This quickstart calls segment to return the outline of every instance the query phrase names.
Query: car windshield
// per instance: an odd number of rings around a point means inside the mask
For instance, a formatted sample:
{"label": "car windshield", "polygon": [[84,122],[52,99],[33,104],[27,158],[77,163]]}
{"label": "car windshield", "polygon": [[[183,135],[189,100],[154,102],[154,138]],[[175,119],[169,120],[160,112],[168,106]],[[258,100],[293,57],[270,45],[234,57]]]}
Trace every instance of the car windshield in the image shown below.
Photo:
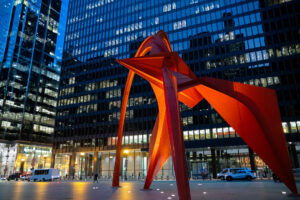
{"label": "car windshield", "polygon": [[225,169],[220,173],[227,173],[227,169]]}

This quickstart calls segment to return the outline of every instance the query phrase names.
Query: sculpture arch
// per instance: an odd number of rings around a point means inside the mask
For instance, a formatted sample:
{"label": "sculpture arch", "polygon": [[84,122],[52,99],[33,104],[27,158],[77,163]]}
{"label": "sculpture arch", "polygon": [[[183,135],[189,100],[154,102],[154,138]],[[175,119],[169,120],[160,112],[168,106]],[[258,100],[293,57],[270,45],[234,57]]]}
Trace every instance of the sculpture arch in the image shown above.
{"label": "sculpture arch", "polygon": [[154,127],[149,145],[148,169],[144,189],[149,188],[155,176],[165,163],[172,153],[172,157],[178,190],[179,199],[191,199],[190,194],[189,183],[179,108],[178,100],[192,108],[204,98],[208,101],[208,102],[240,136],[262,159],[270,167],[292,192],[296,194],[297,190],[289,158],[285,137],[282,130],[281,120],[275,91],[271,89],[247,85],[241,83],[228,81],[212,78],[197,78],[194,74],[176,52],[172,52],[171,46],[167,34],[163,31],[159,31],[158,33],[145,39],[138,50],[134,58],[117,60],[120,64],[129,69],[122,102],[118,135],[113,181],[113,187],[119,186],[120,157],[123,131],[127,104],[131,86],[135,73],[147,80],[151,86],[157,99],[159,111]]}

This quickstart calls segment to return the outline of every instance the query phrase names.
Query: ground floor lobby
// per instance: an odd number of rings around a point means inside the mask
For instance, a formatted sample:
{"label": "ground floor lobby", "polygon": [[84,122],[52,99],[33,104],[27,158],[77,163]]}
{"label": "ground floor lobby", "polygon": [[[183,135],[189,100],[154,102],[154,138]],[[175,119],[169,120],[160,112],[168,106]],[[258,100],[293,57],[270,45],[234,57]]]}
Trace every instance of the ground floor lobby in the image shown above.
{"label": "ground floor lobby", "polygon": [[[91,177],[95,174],[98,174],[100,179],[106,180],[110,180],[113,174],[115,159],[115,150],[99,151],[76,151],[64,153],[55,153],[51,147],[35,144],[26,144],[18,143],[12,144],[4,143],[0,143],[0,177],[6,177],[16,172],[26,174],[30,174],[32,169],[43,168],[59,168],[61,172],[61,177],[76,180],[84,179]],[[186,148],[186,156],[188,165],[188,169],[190,178],[195,180],[200,179],[206,179],[215,178],[217,173],[225,168],[244,167],[251,168],[256,171],[258,176],[266,177],[270,176],[271,172],[266,164],[252,151],[246,146],[234,146],[207,148]],[[147,148],[128,148],[122,148],[120,175],[122,180],[142,180],[147,176],[148,156]],[[174,180],[175,176],[172,160],[171,156],[156,176],[154,180]],[[300,143],[289,143],[288,148],[293,168],[299,168],[300,154]]]}
{"label": "ground floor lobby", "polygon": [[51,164],[52,154],[52,147],[49,145],[32,144],[22,143],[0,143],[0,177],[6,177],[14,173],[30,174],[32,169],[46,168],[50,168]]}
{"label": "ground floor lobby", "polygon": [[[259,177],[271,177],[271,171],[265,163],[247,146],[227,146],[229,147],[201,148],[186,149],[186,156],[188,165],[188,169],[190,178],[195,180],[200,179],[209,179],[216,178],[218,172],[225,168],[234,168],[245,167],[255,170]],[[84,152],[60,153],[55,154],[55,161],[52,163],[54,168],[59,168],[61,171],[61,176],[65,178],[78,180],[92,177],[94,174],[98,174],[100,179],[107,180],[112,178],[114,168],[115,156],[115,150],[110,151],[88,151]],[[121,155],[121,159],[120,178],[123,180],[141,180],[145,178],[147,174],[148,156],[148,152],[141,149],[137,149],[123,148]],[[159,172],[155,178],[155,180],[175,180],[175,175],[172,160],[171,156]],[[293,168],[299,168],[300,145],[294,145],[291,149],[289,146],[291,161],[293,164]]]}

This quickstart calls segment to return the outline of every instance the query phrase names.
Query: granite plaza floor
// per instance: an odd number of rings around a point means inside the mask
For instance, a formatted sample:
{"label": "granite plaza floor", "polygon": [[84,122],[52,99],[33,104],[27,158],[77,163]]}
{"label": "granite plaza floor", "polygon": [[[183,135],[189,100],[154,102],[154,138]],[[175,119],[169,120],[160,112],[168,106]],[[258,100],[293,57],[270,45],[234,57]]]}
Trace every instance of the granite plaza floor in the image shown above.
{"label": "granite plaza floor", "polygon": [[[28,182],[0,181],[0,199],[3,200],[83,200],[161,200],[178,199],[177,194],[176,181],[154,181],[152,185],[152,190],[142,190],[143,186],[143,181],[127,182],[121,182],[121,187],[112,189],[110,181],[99,181],[99,183],[85,182],[60,181],[52,182]],[[191,195],[193,200],[267,200],[295,200],[299,200],[299,197],[291,196],[289,190],[281,183],[275,183],[269,180],[258,181],[231,181],[233,182],[220,181],[214,180],[216,181],[190,181]],[[298,189],[300,192],[300,183],[298,183]]]}

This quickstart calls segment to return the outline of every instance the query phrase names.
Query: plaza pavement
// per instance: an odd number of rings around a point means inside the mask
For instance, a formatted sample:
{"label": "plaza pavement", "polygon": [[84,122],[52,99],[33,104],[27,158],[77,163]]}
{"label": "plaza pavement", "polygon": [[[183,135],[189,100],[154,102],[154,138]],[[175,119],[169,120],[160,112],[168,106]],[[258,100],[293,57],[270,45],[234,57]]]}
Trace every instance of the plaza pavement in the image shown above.
{"label": "plaza pavement", "polygon": [[[40,182],[2,181],[0,183],[0,200],[84,200],[161,200],[178,199],[177,194],[176,181],[154,181],[151,186],[152,190],[142,190],[143,186],[143,181],[121,182],[121,187],[117,188],[111,188],[111,181],[99,181],[99,183],[86,182],[72,181]],[[291,196],[289,190],[281,183],[275,183],[271,180],[243,181],[234,181],[230,182],[215,180],[211,181],[190,181],[191,195],[193,200],[286,200],[300,200],[300,197]],[[300,183],[297,183],[298,189],[300,192]]]}

